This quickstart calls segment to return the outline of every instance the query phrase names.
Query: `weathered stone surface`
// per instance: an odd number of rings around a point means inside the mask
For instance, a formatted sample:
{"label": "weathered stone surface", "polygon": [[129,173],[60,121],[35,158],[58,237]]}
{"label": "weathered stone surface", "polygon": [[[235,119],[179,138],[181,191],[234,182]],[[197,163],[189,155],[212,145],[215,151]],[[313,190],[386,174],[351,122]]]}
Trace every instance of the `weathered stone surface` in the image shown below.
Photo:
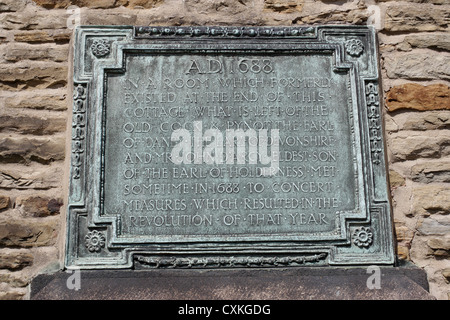
{"label": "weathered stone surface", "polygon": [[428,216],[432,214],[438,214],[445,215],[450,213],[450,188],[444,185],[431,185],[427,186],[423,186],[414,188],[412,192],[412,202],[410,212],[407,214],[412,216],[419,215]]}
{"label": "weathered stone surface", "polygon": [[43,189],[60,188],[63,175],[63,171],[60,165],[44,165],[36,164],[30,167],[28,166],[15,166],[11,167],[10,165],[3,164],[0,167],[0,188],[7,189]]}
{"label": "weathered stone surface", "polygon": [[65,137],[61,136],[37,138],[7,136],[0,139],[0,162],[25,162],[36,161],[42,163],[47,163],[59,160],[63,160],[65,155]]}
{"label": "weathered stone surface", "polygon": [[245,12],[249,9],[248,4],[251,4],[251,1],[247,0],[242,1],[236,0],[224,0],[220,1],[202,0],[185,0],[184,4],[187,11],[194,12],[201,14],[210,13],[222,13],[237,14]]}
{"label": "weathered stone surface", "polygon": [[410,260],[410,250],[411,242],[414,237],[414,230],[412,230],[408,227],[402,222],[398,221],[395,221],[394,228],[395,226],[395,235],[397,242],[397,249],[396,253],[399,259],[406,260]]}
{"label": "weathered stone surface", "polygon": [[66,110],[68,103],[66,99],[67,95],[66,91],[57,91],[53,94],[52,91],[30,91],[29,94],[23,94],[23,93],[19,96],[9,97],[5,99],[5,108],[19,108],[36,109],[40,109],[60,111]]}
{"label": "weathered stone surface", "polygon": [[5,209],[9,207],[10,200],[10,196],[0,195],[0,210],[1,210]]}
{"label": "weathered stone surface", "polygon": [[433,255],[441,257],[445,257],[449,255],[450,247],[450,237],[442,237],[438,238],[434,238],[430,239],[427,241],[427,245],[433,250]]}
{"label": "weathered stone surface", "polygon": [[111,20],[123,25],[126,23],[137,25],[149,25],[149,21],[152,21],[152,25],[176,26],[183,25],[247,25],[279,25],[280,23],[284,25],[291,25],[291,20],[288,14],[277,14],[276,18],[272,19],[272,13],[267,13],[266,18],[262,16],[263,10],[263,5],[262,1],[258,3],[247,0],[224,0],[220,1],[210,0],[187,0],[185,1],[166,1],[153,10],[118,10],[114,13],[105,12],[105,16],[100,16],[92,11],[92,17],[88,11],[87,21],[91,24],[95,23],[111,24]]}
{"label": "weathered stone surface", "polygon": [[68,53],[68,46],[62,45],[34,45],[19,44],[8,45],[4,50],[4,59],[9,62],[17,62],[25,60],[32,60],[49,61],[62,62],[67,61]]}
{"label": "weathered stone surface", "polygon": [[397,119],[394,119],[392,115],[388,114],[386,114],[384,118],[384,127],[386,132],[389,133],[398,132],[399,130],[399,126],[396,120]]}
{"label": "weathered stone surface", "polygon": [[396,224],[395,229],[396,237],[398,242],[403,242],[410,243],[412,240],[414,236],[414,231],[409,228],[406,226],[402,225],[398,226]]}
{"label": "weathered stone surface", "polygon": [[405,178],[402,176],[397,172],[393,170],[390,170],[389,173],[389,179],[391,188],[396,188],[405,185]]}
{"label": "weathered stone surface", "polygon": [[22,134],[44,135],[48,135],[60,132],[64,132],[66,128],[66,119],[59,117],[40,118],[38,117],[25,115],[21,116],[0,115],[0,121],[3,125],[0,128],[0,132],[14,132]]}
{"label": "weathered stone surface", "polygon": [[31,0],[38,5],[43,7],[47,9],[51,9],[66,8],[71,5],[76,5],[80,7],[87,7],[85,6],[96,8],[113,8],[116,1],[114,0],[100,0],[86,1],[80,0],[82,1],[66,0]]}
{"label": "weathered stone surface", "polygon": [[18,272],[14,270],[12,272],[6,269],[4,270],[0,270],[0,283],[8,283],[10,286],[15,287],[23,287],[27,286],[30,282],[30,277],[25,275],[21,272]]}
{"label": "weathered stone surface", "polygon": [[67,29],[67,19],[69,16],[69,12],[55,10],[55,11],[40,10],[36,11],[32,10],[25,10],[20,14],[12,13],[8,13],[0,16],[0,28],[8,30],[22,30],[63,29]]}
{"label": "weathered stone surface", "polygon": [[389,150],[390,150],[393,162],[394,161],[415,160],[421,158],[441,158],[450,154],[450,132],[446,130],[442,130],[437,133],[430,131],[421,132],[417,131],[417,133],[413,131],[400,131],[391,135],[388,141]]}
{"label": "weathered stone surface", "polygon": [[122,0],[120,1],[116,1],[116,3],[124,3],[120,5],[122,5],[128,8],[142,8],[147,9],[156,7],[161,4],[164,3],[164,0]]}
{"label": "weathered stone surface", "polygon": [[[441,4],[448,4],[448,1],[446,0],[404,0],[402,1],[413,3],[423,3],[436,4],[440,5]],[[377,0],[377,2],[398,2],[398,0]]]}
{"label": "weathered stone surface", "polygon": [[409,83],[393,87],[387,92],[386,99],[386,106],[389,112],[401,109],[409,109],[425,111],[426,110],[450,109],[450,87],[444,84],[434,84],[426,86],[415,83]]}
{"label": "weathered stone surface", "polygon": [[448,282],[450,281],[450,268],[445,268],[447,269],[442,270],[442,274],[446,279],[447,283]]}
{"label": "weathered stone surface", "polygon": [[16,12],[24,9],[26,5],[27,1],[25,0],[0,0],[0,12]]}
{"label": "weathered stone surface", "polygon": [[22,300],[26,294],[26,290],[24,289],[22,290],[14,288],[6,291],[0,290],[0,300]]}
{"label": "weathered stone surface", "polygon": [[419,48],[429,48],[446,50],[450,51],[450,41],[448,33],[440,33],[424,34],[423,33],[419,34],[409,35],[405,37],[404,42],[405,43],[412,47]]}
{"label": "weathered stone surface", "polygon": [[58,220],[47,218],[38,218],[40,219],[30,218],[31,219],[4,220],[0,220],[0,246],[27,247],[32,247],[52,245],[55,243],[58,227]]}
{"label": "weathered stone surface", "polygon": [[397,247],[397,255],[399,259],[404,260],[410,260],[410,256],[409,249],[407,246],[400,244],[398,244]]}
{"label": "weathered stone surface", "polygon": [[112,8],[123,6],[130,8],[134,8],[138,7],[143,8],[152,8],[158,5],[164,1],[162,0],[33,0],[36,4],[43,7],[48,9],[61,8],[66,8],[72,5],[75,5],[80,7],[97,8],[107,9]]}
{"label": "weathered stone surface", "polygon": [[2,249],[0,252],[0,269],[5,269],[16,270],[21,269],[32,264],[34,258],[32,254],[28,250],[8,249]]}
{"label": "weathered stone surface", "polygon": [[72,35],[72,31],[67,31],[51,30],[46,31],[32,31],[18,32],[14,34],[14,39],[16,42],[37,43],[43,43],[54,42],[59,44],[62,43],[68,43]]}
{"label": "weathered stone surface", "polygon": [[433,111],[431,112],[426,112],[414,113],[414,116],[409,116],[406,120],[402,125],[401,129],[406,130],[419,130],[423,131],[427,130],[450,129],[450,111]]}
{"label": "weathered stone surface", "polygon": [[388,31],[433,31],[446,30],[449,23],[449,5],[439,5],[427,4],[413,5],[406,3],[396,3],[392,2],[387,4],[384,29]]}
{"label": "weathered stone surface", "polygon": [[66,65],[62,65],[48,64],[49,65],[33,66],[26,66],[20,67],[8,65],[0,66],[0,89],[5,90],[18,91],[33,88],[57,88],[65,86],[67,83],[67,79],[68,69]]}
{"label": "weathered stone surface", "polygon": [[[387,113],[384,118],[385,122],[385,130],[389,133],[395,133],[403,130],[420,131],[439,130],[450,129],[450,110],[425,111],[407,110],[405,109],[398,112]],[[435,132],[439,135],[439,131]]]}
{"label": "weathered stone surface", "polygon": [[28,217],[43,217],[60,214],[60,208],[63,204],[63,199],[57,198],[58,199],[42,196],[30,196],[28,197],[18,197],[16,200],[16,205],[23,216]]}
{"label": "weathered stone surface", "polygon": [[450,250],[450,238],[448,237],[444,238],[433,238],[427,241],[427,243],[430,247],[431,248],[435,250],[439,249],[446,250]]}
{"label": "weathered stone surface", "polygon": [[417,229],[418,231],[421,235],[442,235],[450,234],[450,219],[444,220],[436,220],[431,217],[427,218],[420,222]]}
{"label": "weathered stone surface", "polygon": [[289,13],[298,12],[302,10],[304,4],[304,0],[264,0],[264,9],[270,11],[282,13]]}
{"label": "weathered stone surface", "polygon": [[82,25],[83,21],[87,21],[83,24],[96,25],[136,25],[137,19],[137,12],[132,11],[132,12],[124,11],[122,10],[118,12],[114,12],[92,9],[83,14],[82,19]]}
{"label": "weathered stone surface", "polygon": [[311,14],[294,19],[293,22],[295,24],[307,24],[330,23],[339,23],[337,24],[345,23],[358,25],[366,23],[368,18],[370,14],[365,8],[361,8],[342,10],[339,8],[333,8],[325,12],[317,14]]}
{"label": "weathered stone surface", "polygon": [[450,79],[450,54],[448,53],[433,54],[429,53],[411,51],[406,53],[401,52],[385,55],[384,60],[384,67],[386,70],[387,76],[392,79],[403,78],[413,80],[426,80],[443,79],[447,80]]}
{"label": "weathered stone surface", "polygon": [[435,183],[442,182],[450,182],[450,161],[441,161],[437,162],[436,161],[432,162],[428,162],[417,164],[411,167],[411,174],[412,180],[418,182],[422,183],[426,183],[435,182]]}

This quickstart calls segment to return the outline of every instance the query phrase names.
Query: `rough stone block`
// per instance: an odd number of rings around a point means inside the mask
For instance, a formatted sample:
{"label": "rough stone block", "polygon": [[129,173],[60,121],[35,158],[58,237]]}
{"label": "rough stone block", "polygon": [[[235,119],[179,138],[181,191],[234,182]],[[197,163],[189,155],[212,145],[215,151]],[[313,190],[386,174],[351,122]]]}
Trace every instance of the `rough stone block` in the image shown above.
{"label": "rough stone block", "polygon": [[386,99],[386,106],[389,111],[395,111],[401,109],[410,109],[422,111],[444,109],[450,110],[450,87],[444,84],[434,84],[426,86],[415,83],[409,83],[393,87],[387,92]]}
{"label": "rough stone block", "polygon": [[429,183],[450,182],[450,161],[439,161],[437,162],[429,162],[417,164],[411,167],[411,172],[412,180],[417,182],[424,183]]}
{"label": "rough stone block", "polygon": [[0,0],[0,12],[15,12],[20,11],[24,9],[27,3],[27,1],[25,0]]}
{"label": "rough stone block", "polygon": [[[82,16],[82,24],[97,25],[136,25],[137,15],[138,12],[116,11],[93,10],[89,10]],[[85,24],[83,21],[86,21]]]}
{"label": "rough stone block", "polygon": [[0,283],[6,283],[13,287],[26,287],[30,282],[30,277],[28,274],[24,274],[24,272],[21,272],[16,270],[12,270],[2,269],[4,270],[0,270]]}
{"label": "rough stone block", "polygon": [[442,130],[438,133],[431,131],[420,132],[408,131],[400,131],[391,135],[388,141],[388,146],[391,153],[391,158],[393,162],[397,161],[414,160],[422,158],[442,158],[450,154],[450,132]]}
{"label": "rough stone block", "polygon": [[303,11],[302,10],[304,4],[304,1],[300,0],[301,1],[295,0],[264,0],[264,9],[268,11],[280,13],[290,13]]}
{"label": "rough stone block", "polygon": [[60,132],[64,132],[66,128],[66,119],[59,117],[54,117],[44,118],[26,115],[16,116],[4,115],[0,115],[0,122],[2,125],[0,128],[0,132],[11,132],[23,134],[44,135],[49,135]]}
{"label": "rough stone block", "polygon": [[224,0],[220,1],[212,0],[185,0],[184,5],[187,11],[193,12],[197,12],[203,14],[211,14],[222,13],[237,14],[242,13],[249,10],[247,4],[252,4],[247,0],[242,1],[234,0]]}
{"label": "rough stone block", "polygon": [[55,242],[59,227],[58,220],[46,218],[37,219],[31,218],[32,219],[0,220],[0,246],[6,246],[26,248],[27,247],[33,247],[53,245]]}
{"label": "rough stone block", "polygon": [[39,137],[32,138],[26,137],[7,136],[0,139],[0,162],[23,162],[27,163],[31,161],[38,161],[36,162],[47,164],[51,162],[64,159],[65,155],[65,136]]}
{"label": "rough stone block", "polygon": [[408,3],[400,2],[389,2],[386,7],[385,30],[390,31],[433,31],[446,30],[449,23],[448,15],[449,9],[449,5],[444,5],[440,6],[427,3],[424,4],[412,5]]}
{"label": "rough stone block", "polygon": [[447,283],[450,282],[450,268],[445,268],[447,269],[442,270],[442,274],[446,279]]}
{"label": "rough stone block", "polygon": [[409,249],[408,247],[404,245],[398,244],[397,247],[397,254],[399,259],[404,260],[410,260],[410,256]]}
{"label": "rough stone block", "polygon": [[16,44],[10,45],[5,48],[4,59],[9,62],[17,62],[25,60],[54,61],[55,62],[66,62],[68,58],[68,46],[60,45],[30,45],[20,43]]}
{"label": "rough stone block", "polygon": [[434,54],[423,52],[416,52],[413,51],[404,53],[400,52],[385,55],[384,60],[384,67],[389,78],[394,79],[400,78],[414,80],[431,80],[442,79],[446,80],[450,79],[450,54],[446,53]]}
{"label": "rough stone block", "polygon": [[163,2],[163,0],[33,0],[36,4],[45,8],[49,9],[62,8],[66,8],[72,5],[75,5],[80,7],[97,8],[108,9],[123,6],[130,8],[140,7],[143,8],[152,8]]}
{"label": "rough stone block", "polygon": [[66,99],[67,95],[66,91],[56,91],[54,94],[53,91],[38,90],[38,91],[33,90],[26,93],[27,94],[22,93],[20,96],[9,97],[5,99],[5,104],[4,104],[6,108],[17,108],[36,109],[40,109],[60,111],[67,110],[67,105],[68,103]]}
{"label": "rough stone block", "polygon": [[[446,4],[449,2],[446,0],[403,0],[404,2],[417,3],[422,3],[437,4],[441,5],[442,4]],[[376,0],[379,2],[398,2],[398,0]]]}
{"label": "rough stone block", "polygon": [[0,167],[0,188],[7,189],[17,189],[21,190],[32,189],[39,189],[39,190],[55,188],[61,188],[63,173],[63,171],[60,165],[45,165],[35,164],[32,166],[19,166],[15,164],[8,165],[3,163]]}
{"label": "rough stone block", "polygon": [[51,11],[43,10],[25,10],[20,13],[22,14],[11,13],[7,13],[1,16],[0,17],[0,28],[7,30],[38,30],[53,29],[51,30],[60,29],[67,29],[67,18],[69,17],[69,13],[63,10],[58,11],[58,10]]}
{"label": "rough stone block", "polygon": [[0,252],[0,269],[18,270],[31,265],[33,262],[34,257],[28,250],[8,249],[2,249]]}
{"label": "rough stone block", "polygon": [[445,215],[450,213],[450,190],[447,186],[439,185],[431,185],[427,186],[423,186],[414,188],[412,192],[412,202],[411,209],[409,214],[414,216],[419,214],[421,215],[428,216],[432,214],[438,214]]}
{"label": "rough stone block", "polygon": [[328,10],[320,13],[311,13],[295,19],[293,21],[294,24],[330,24],[335,23],[339,24],[344,23],[358,25],[366,23],[368,18],[369,18],[370,14],[365,8],[355,8],[342,10],[341,8],[329,8]]}
{"label": "rough stone block", "polygon": [[439,257],[446,257],[449,255],[450,251],[450,237],[446,237],[434,238],[430,239],[427,241],[427,245],[433,250],[432,254]]}
{"label": "rough stone block", "polygon": [[61,43],[68,43],[70,40],[72,35],[72,31],[66,31],[50,30],[45,31],[32,31],[18,32],[14,34],[14,39],[16,42],[37,43],[46,43],[50,42]]}
{"label": "rough stone block", "polygon": [[417,230],[421,235],[438,235],[443,236],[447,234],[450,234],[450,218],[443,220],[444,219],[437,220],[430,217],[428,217],[419,223]]}
{"label": "rough stone block", "polygon": [[32,88],[59,88],[67,85],[67,79],[68,69],[66,65],[47,64],[38,66],[34,65],[30,66],[12,66],[7,64],[0,67],[0,89],[2,90],[19,91]]}
{"label": "rough stone block", "polygon": [[1,195],[0,196],[0,210],[7,209],[9,206],[10,201],[10,197],[9,196]]}
{"label": "rough stone block", "polygon": [[399,226],[396,226],[395,228],[395,232],[397,240],[397,241],[402,242],[410,243],[412,240],[414,236],[414,231],[407,227],[403,225]]}
{"label": "rough stone block", "polygon": [[0,291],[0,300],[22,300],[26,294],[26,289],[21,289],[13,288],[11,289],[3,291],[4,290]]}
{"label": "rough stone block", "polygon": [[432,111],[430,112],[426,112],[414,113],[414,116],[409,115],[405,121],[404,121],[401,129],[406,130],[422,130],[420,131],[443,129],[450,129],[450,111]]}
{"label": "rough stone block", "polygon": [[43,217],[60,214],[60,208],[63,204],[63,200],[59,198],[53,198],[41,196],[30,196],[28,197],[18,197],[16,200],[16,204],[23,216],[28,217]]}
{"label": "rough stone block", "polygon": [[404,40],[404,43],[406,43],[410,46],[416,48],[428,48],[444,50],[450,51],[450,38],[447,33],[443,33],[437,32],[438,33],[424,34],[419,34],[407,35]]}
{"label": "rough stone block", "polygon": [[391,188],[396,188],[405,185],[405,178],[402,176],[397,172],[393,170],[390,170],[389,173],[389,179]]}

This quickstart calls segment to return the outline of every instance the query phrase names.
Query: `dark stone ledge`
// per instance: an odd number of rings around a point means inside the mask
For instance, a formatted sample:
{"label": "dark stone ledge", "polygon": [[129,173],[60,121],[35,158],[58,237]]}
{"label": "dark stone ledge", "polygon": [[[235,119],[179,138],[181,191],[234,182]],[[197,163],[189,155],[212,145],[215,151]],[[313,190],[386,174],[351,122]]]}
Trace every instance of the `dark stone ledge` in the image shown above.
{"label": "dark stone ledge", "polygon": [[[79,270],[79,290],[69,289],[66,282],[72,283],[74,273],[61,271],[54,274],[41,274],[32,281],[30,299],[35,300],[229,300],[396,300],[427,300],[434,299],[429,293],[427,278],[423,270],[410,264],[397,267],[381,267],[380,289],[367,287],[368,278],[375,275],[365,267],[326,267],[226,269],[166,269],[144,270]],[[377,284],[369,280],[370,284]]]}

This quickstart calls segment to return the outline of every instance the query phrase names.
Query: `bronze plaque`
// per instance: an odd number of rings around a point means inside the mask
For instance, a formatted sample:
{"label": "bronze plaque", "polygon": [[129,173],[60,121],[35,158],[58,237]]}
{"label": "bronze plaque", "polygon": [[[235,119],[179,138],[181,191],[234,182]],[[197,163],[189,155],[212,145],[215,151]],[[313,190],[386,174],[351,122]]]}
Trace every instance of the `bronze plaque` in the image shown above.
{"label": "bronze plaque", "polygon": [[81,27],[76,31],[74,72],[74,97],[71,176],[68,219],[67,266],[87,268],[175,268],[377,264],[394,264],[391,212],[389,203],[378,80],[378,56],[374,29],[367,27],[318,27]]}

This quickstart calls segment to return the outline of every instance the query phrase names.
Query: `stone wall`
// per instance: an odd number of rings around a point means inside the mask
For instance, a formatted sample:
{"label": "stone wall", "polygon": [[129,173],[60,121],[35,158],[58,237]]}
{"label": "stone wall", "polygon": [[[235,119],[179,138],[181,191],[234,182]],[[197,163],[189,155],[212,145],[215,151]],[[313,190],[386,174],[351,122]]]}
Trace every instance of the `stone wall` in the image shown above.
{"label": "stone wall", "polygon": [[[65,200],[67,195],[68,143],[70,139],[71,107],[70,80],[72,27],[75,22],[84,25],[241,25],[374,24],[379,31],[383,86],[385,94],[385,128],[390,168],[390,177],[399,257],[413,262],[427,271],[431,293],[438,299],[450,299],[450,187],[450,36],[449,32],[450,6],[448,0],[347,0],[91,0],[0,0],[0,299],[27,299],[30,280],[39,273],[56,271],[62,267],[65,229]],[[73,4],[80,8],[78,16],[66,8]]]}

